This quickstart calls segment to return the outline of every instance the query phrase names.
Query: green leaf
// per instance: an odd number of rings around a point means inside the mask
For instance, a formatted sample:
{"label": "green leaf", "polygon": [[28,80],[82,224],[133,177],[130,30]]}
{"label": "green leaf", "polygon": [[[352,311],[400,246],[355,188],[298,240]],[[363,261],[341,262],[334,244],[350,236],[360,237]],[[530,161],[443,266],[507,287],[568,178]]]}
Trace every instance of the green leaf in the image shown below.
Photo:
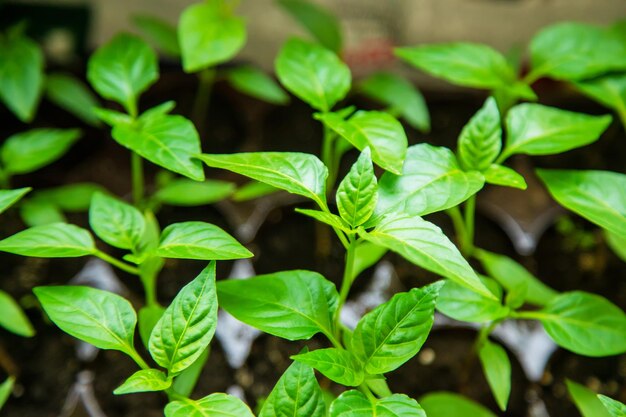
{"label": "green leaf", "polygon": [[371,159],[369,148],[366,148],[361,154],[356,162],[339,185],[336,195],[337,208],[342,218],[353,227],[359,226],[365,223],[372,215],[376,206],[377,200],[377,181]]}
{"label": "green leaf", "polygon": [[583,417],[611,417],[611,415],[598,397],[597,394],[589,389],[570,380],[566,380],[566,384],[569,392],[573,399],[578,409]]}
{"label": "green leaf", "polygon": [[279,191],[278,189],[270,185],[260,182],[254,181],[250,181],[237,189],[232,196],[232,200],[238,202],[243,202],[253,200]]}
{"label": "green leaf", "polygon": [[165,308],[159,305],[154,305],[152,306],[145,306],[140,309],[138,313],[139,325],[139,331],[140,337],[144,346],[149,346],[149,339],[153,329],[162,316],[165,310]]}
{"label": "green leaf", "polygon": [[222,393],[215,393],[198,400],[185,399],[183,400],[170,402],[165,408],[165,416],[170,417],[254,417],[252,410],[239,399],[230,395]]}
{"label": "green leaf", "polygon": [[507,132],[506,145],[499,159],[501,161],[514,154],[543,155],[556,154],[587,145],[597,140],[610,124],[612,119],[611,115],[599,116],[594,116],[557,109],[537,104],[525,103],[516,106],[509,110],[506,118]]}
{"label": "green leaf", "polygon": [[164,258],[187,259],[210,260],[222,260],[248,258],[254,255],[240,244],[236,239],[219,227],[205,222],[190,221],[190,222],[175,223],[165,228],[162,233],[160,242],[156,255]]}
{"label": "green leaf", "polygon": [[526,301],[534,305],[543,306],[549,303],[559,295],[556,291],[542,283],[539,279],[535,277],[521,265],[516,262],[512,259],[505,256],[481,250],[476,253],[477,257],[481,262],[487,273],[509,291],[513,290],[521,285],[527,285],[527,292]]}
{"label": "green leaf", "polygon": [[99,102],[90,89],[81,81],[73,75],[66,73],[55,73],[47,75],[46,82],[46,93],[49,100],[86,123],[92,126],[96,126],[100,125],[100,121],[93,112],[93,109],[99,106]]}
{"label": "green leaf", "polygon": [[303,153],[273,152],[256,152],[252,153],[242,153],[215,155],[204,154],[198,157],[210,167],[225,169],[256,180],[286,191],[312,199],[322,206],[325,202],[326,182],[328,171],[324,165],[316,156]]}
{"label": "green leaf", "polygon": [[55,223],[64,223],[68,221],[58,207],[44,200],[34,199],[28,199],[21,204],[20,209],[20,216],[22,220],[27,226],[31,227]]}
{"label": "green leaf", "polygon": [[6,379],[1,385],[0,383],[0,409],[2,408],[8,399],[12,392],[15,380],[15,378],[11,376]]}
{"label": "green leaf", "polygon": [[0,326],[9,331],[15,334],[26,337],[31,337],[35,335],[35,331],[30,322],[17,302],[7,293],[1,290],[0,291]]}
{"label": "green leaf", "polygon": [[574,84],[579,91],[603,105],[616,111],[621,115],[626,115],[626,74],[623,73],[619,74],[611,74],[589,80],[578,81]]}
{"label": "green leaf", "polygon": [[70,335],[93,345],[98,348],[116,350],[132,355],[134,351],[133,341],[137,317],[131,305],[126,299],[113,293],[93,288],[81,286],[50,286],[46,287],[36,287],[33,291],[50,319],[62,330]]}
{"label": "green leaf", "polygon": [[561,294],[555,298],[541,311],[529,314],[541,321],[546,331],[557,344],[580,355],[596,357],[615,355],[626,352],[626,314],[619,308],[601,296],[579,291],[574,291]]}
{"label": "green leaf", "polygon": [[80,137],[82,133],[77,129],[53,129],[44,128],[40,129],[35,129],[20,133],[11,136],[4,142],[0,151],[0,155],[4,169],[8,174],[25,174],[39,169],[53,162],[63,156],[67,151]]}
{"label": "green leaf", "polygon": [[136,372],[127,379],[123,384],[112,392],[116,395],[143,392],[163,391],[167,389],[171,386],[172,382],[163,372],[155,369],[144,369]]}
{"label": "green leaf", "polygon": [[336,53],[340,53],[342,48],[342,39],[340,23],[338,19],[332,14],[318,5],[310,1],[304,0],[278,0],[278,4],[285,10],[322,45]]}
{"label": "green leaf", "polygon": [[308,339],[319,332],[329,335],[333,334],[333,318],[337,308],[338,294],[334,285],[316,272],[300,270],[293,270],[258,276],[249,279],[220,281],[218,285],[218,295],[220,306],[239,320],[270,334],[290,340],[299,340]]}
{"label": "green leaf", "polygon": [[215,262],[213,261],[191,282],[181,289],[170,305],[165,311],[153,330],[149,342],[149,350],[154,360],[161,366],[167,369],[170,375],[177,374],[193,364],[208,346],[215,332],[217,321],[217,299],[215,281]]}
{"label": "green leaf", "polygon": [[80,257],[92,254],[96,250],[95,244],[91,235],[88,231],[79,227],[73,225],[62,223],[55,223],[27,229],[5,239],[0,242],[0,251],[2,251],[24,256],[51,258]]}
{"label": "green leaf", "polygon": [[626,262],[626,237],[624,237],[615,233],[605,230],[604,234],[606,242],[613,251],[622,261]]}
{"label": "green leaf", "polygon": [[390,215],[382,219],[373,231],[362,235],[366,240],[400,254],[411,262],[427,270],[440,275],[481,294],[489,298],[495,298],[493,294],[484,286],[474,271],[460,253],[456,247],[443,233],[439,227],[419,217],[399,214],[400,215]]}
{"label": "green leaf", "polygon": [[447,281],[440,291],[437,301],[437,310],[450,317],[456,320],[477,323],[493,321],[507,316],[509,312],[508,308],[502,305],[501,301],[502,295],[502,291],[499,285],[492,279],[485,277],[479,277],[484,285],[493,293],[496,298],[487,298],[452,281]]}
{"label": "green leaf", "polygon": [[234,57],[244,45],[246,40],[246,32],[245,23],[243,19],[234,15],[224,0],[212,0],[207,2],[192,5],[186,8],[181,14],[178,27],[178,34],[184,71],[189,73],[208,68],[227,61]]}
{"label": "green leaf", "polygon": [[383,174],[378,183],[379,193],[378,204],[373,219],[378,219],[385,213],[401,211],[414,215],[424,215],[456,206],[480,190],[484,184],[484,178],[480,172],[466,172],[461,169],[453,152],[444,147],[437,147],[427,144],[420,144],[409,147],[404,165],[402,175],[395,175],[387,172]]}
{"label": "green leaf", "polygon": [[304,209],[296,208],[295,211],[302,214],[312,218],[318,221],[326,224],[330,226],[349,233],[351,229],[347,223],[340,217],[334,214],[322,211],[316,210]]}
{"label": "green leaf", "polygon": [[562,80],[579,80],[596,76],[609,72],[626,69],[626,47],[616,34],[606,29],[586,24],[569,22],[552,25],[539,32],[531,41],[530,46],[533,79],[545,76]]}
{"label": "green leaf", "polygon": [[626,184],[626,175],[608,171],[549,170],[537,170],[537,174],[547,187],[554,199],[566,208],[607,230],[621,237],[626,238]]}
{"label": "green leaf", "polygon": [[486,45],[470,43],[445,43],[441,44],[425,45],[413,47],[396,48],[395,53],[398,57],[415,67],[435,76],[461,86],[486,89],[494,89],[505,86],[514,82],[516,78],[515,74],[503,55]]}
{"label": "green leaf", "polygon": [[418,89],[411,83],[404,78],[395,74],[386,72],[380,72],[372,75],[360,82],[358,88],[360,92],[373,99],[389,107],[389,111],[393,114],[398,115],[408,122],[409,125],[418,130],[424,132],[430,131],[430,116],[424,98]]}
{"label": "green leaf", "polygon": [[141,32],[162,52],[173,57],[177,57],[180,56],[180,50],[178,40],[177,28],[166,21],[153,16],[143,15],[136,15],[132,17],[132,21],[135,27]]}
{"label": "green leaf", "polygon": [[458,152],[460,163],[465,170],[471,170],[486,171],[499,155],[502,144],[502,132],[499,109],[494,98],[490,96],[483,106],[470,120],[464,127],[458,139]]}
{"label": "green leaf", "polygon": [[312,368],[304,364],[295,361],[284,373],[263,404],[259,417],[326,417],[326,407],[321,388],[316,379]]}
{"label": "green leaf", "polygon": [[597,397],[608,411],[611,417],[622,417],[626,416],[626,405],[620,402],[603,395],[599,394]]}
{"label": "green leaf", "polygon": [[323,112],[329,112],[336,103],[344,98],[350,89],[351,81],[351,76],[349,68],[331,51],[319,45],[298,39],[292,38],[286,42],[280,51],[275,62],[275,66],[277,77],[286,89],[307,103],[312,107]]}
{"label": "green leaf", "polygon": [[183,178],[179,178],[170,182],[155,193],[154,198],[161,203],[174,206],[197,206],[210,204],[224,200],[233,194],[235,190],[235,184],[229,182],[217,180],[206,180],[202,182],[195,181]]}
{"label": "green leaf", "polygon": [[100,120],[106,124],[110,126],[114,126],[118,124],[129,124],[133,123],[134,118],[124,113],[108,109],[98,107],[93,109],[95,116]]}
{"label": "green leaf", "polygon": [[30,122],[34,118],[44,82],[44,56],[38,45],[27,37],[17,35],[0,38],[0,100],[23,122]]}
{"label": "green leaf", "polygon": [[335,348],[328,348],[326,349],[319,349],[309,352],[299,354],[291,357],[294,360],[303,363],[317,370],[331,380],[345,386],[359,386],[364,380],[364,374],[361,365],[351,352],[346,350]]}
{"label": "green leaf", "polygon": [[137,121],[115,124],[112,131],[113,138],[123,146],[133,151],[152,162],[171,171],[175,172],[197,181],[204,181],[204,175],[202,164],[194,158],[201,153],[199,136],[192,122],[183,116],[164,114],[158,106],[142,114]]}
{"label": "green leaf", "polygon": [[479,358],[488,383],[499,407],[502,411],[506,411],[511,389],[511,363],[505,350],[499,345],[487,340],[486,340],[479,349]]}
{"label": "green leaf", "polygon": [[274,104],[283,105],[289,102],[289,97],[274,80],[261,70],[252,66],[244,65],[229,70],[226,74],[227,79],[235,89],[243,93],[264,101]]}
{"label": "green leaf", "polygon": [[414,400],[403,394],[394,394],[376,401],[373,403],[361,392],[354,390],[343,392],[331,405],[329,413],[330,417],[370,417],[374,416],[379,417],[427,417],[421,406]]}
{"label": "green leaf", "polygon": [[359,322],[352,336],[351,343],[351,350],[360,362],[364,364],[364,368],[367,373],[373,375],[382,374],[395,370],[418,353],[429,333],[434,320],[434,312],[436,299],[443,282],[439,282],[425,287],[421,289],[415,288],[408,292],[396,294],[393,298],[365,315]]}
{"label": "green leaf", "polygon": [[479,417],[497,417],[493,413],[479,404],[457,394],[445,392],[434,392],[420,398],[420,402],[428,417],[447,417],[456,416]]}
{"label": "green leaf", "polygon": [[495,164],[491,164],[483,173],[486,183],[510,187],[524,190],[528,187],[523,176],[511,168],[501,165]]}
{"label": "green leaf", "polygon": [[65,212],[83,212],[88,210],[93,196],[97,192],[106,193],[105,188],[98,184],[92,183],[76,183],[57,187],[37,190],[32,194],[32,199],[37,200],[42,200],[54,205]]}
{"label": "green leaf", "polygon": [[18,201],[26,194],[31,191],[31,187],[22,188],[11,190],[0,190],[0,214],[7,210],[7,209],[13,205]]}
{"label": "green leaf", "polygon": [[137,103],[139,95],[143,92],[158,79],[158,68],[157,57],[153,50],[142,40],[135,36],[123,33],[117,35],[106,44],[98,49],[91,57],[88,63],[87,78],[95,90],[103,97],[121,104],[131,116],[135,116],[137,111]]}
{"label": "green leaf", "polygon": [[89,218],[90,226],[97,236],[107,243],[117,248],[133,250],[137,250],[145,229],[145,221],[141,212],[133,206],[114,198],[98,192],[94,194],[89,212]]}
{"label": "green leaf", "polygon": [[176,376],[172,385],[172,389],[178,394],[189,397],[191,396],[200,376],[209,357],[211,348],[209,347],[194,361],[195,362],[183,371],[183,372]]}
{"label": "green leaf", "polygon": [[362,152],[369,146],[372,160],[383,169],[396,174],[401,174],[407,150],[407,137],[401,124],[392,116],[385,112],[360,110],[356,112],[349,120],[343,120],[342,116],[336,113],[324,113],[315,117]]}

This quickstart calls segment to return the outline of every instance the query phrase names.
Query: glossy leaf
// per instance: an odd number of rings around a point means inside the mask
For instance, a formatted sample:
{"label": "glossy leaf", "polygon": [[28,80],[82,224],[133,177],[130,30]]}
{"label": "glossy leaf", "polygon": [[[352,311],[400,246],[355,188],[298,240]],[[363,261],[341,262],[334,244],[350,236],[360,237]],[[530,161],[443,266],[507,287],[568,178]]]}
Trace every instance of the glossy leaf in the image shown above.
{"label": "glossy leaf", "polygon": [[414,400],[403,394],[394,394],[373,402],[368,399],[363,393],[355,390],[351,390],[345,392],[336,399],[331,405],[329,413],[330,417],[370,417],[374,416],[381,417],[426,417],[426,414],[420,405]]}
{"label": "glossy leaf", "polygon": [[452,242],[445,236],[439,227],[418,217],[407,215],[391,215],[384,218],[373,231],[362,235],[363,238],[377,245],[382,246],[401,255],[411,262],[425,269],[450,279],[489,298],[494,298],[493,294],[484,286],[474,271]]}
{"label": "glossy leaf", "polygon": [[331,51],[319,45],[298,39],[292,38],[286,42],[280,51],[275,63],[277,77],[286,89],[307,103],[312,107],[323,112],[329,112],[336,103],[344,98],[350,89],[351,81],[351,76],[349,68]]}
{"label": "glossy leaf", "polygon": [[26,337],[34,336],[35,330],[20,306],[9,294],[1,290],[0,291],[0,327],[1,327],[15,334]]}
{"label": "glossy leaf", "polygon": [[566,380],[566,384],[569,392],[576,406],[583,417],[611,417],[611,415],[597,396],[597,394],[591,390],[570,380]]}
{"label": "glossy leaf", "polygon": [[626,74],[621,73],[619,74],[611,74],[589,80],[580,81],[575,83],[576,88],[589,97],[603,105],[616,111],[626,118]]}
{"label": "glossy leaf", "polygon": [[22,188],[10,190],[0,190],[0,214],[7,210],[10,207],[16,203],[26,194],[31,191],[31,187]]}
{"label": "glossy leaf", "polygon": [[133,24],[155,45],[157,49],[164,53],[173,57],[178,57],[180,54],[180,49],[178,39],[177,28],[166,21],[153,16],[145,15],[137,15],[132,17]]}
{"label": "glossy leaf", "polygon": [[626,405],[620,402],[606,396],[602,395],[597,395],[598,398],[602,403],[607,410],[608,410],[611,417],[622,417],[626,416]]}
{"label": "glossy leaf", "polygon": [[342,48],[342,39],[340,23],[338,19],[332,14],[315,3],[307,0],[278,0],[278,4],[286,11],[322,45],[327,48],[339,54]]}
{"label": "glossy leaf", "polygon": [[495,281],[485,277],[480,277],[483,284],[493,293],[496,298],[488,298],[452,281],[447,281],[442,288],[437,299],[437,310],[450,317],[457,320],[476,323],[487,322],[499,319],[507,316],[509,312],[508,308],[502,305],[501,301],[502,295],[502,291],[499,285]]}
{"label": "glossy leaf", "polygon": [[81,136],[81,131],[77,129],[53,129],[44,128],[40,129],[35,129],[13,135],[4,142],[0,150],[0,155],[4,169],[8,174],[23,174],[31,172],[41,168],[53,162],[63,156],[67,151]]}
{"label": "glossy leaf", "polygon": [[325,184],[328,174],[328,170],[316,156],[302,153],[272,152],[258,152],[254,153],[242,153],[215,155],[204,154],[198,157],[210,167],[225,169],[248,177],[294,194],[301,195],[320,203],[325,202]]}
{"label": "glossy leaf", "polygon": [[485,340],[478,352],[481,364],[488,383],[499,407],[502,411],[506,411],[511,389],[511,363],[505,350],[498,344]]}
{"label": "glossy leaf", "polygon": [[255,417],[249,408],[239,398],[223,393],[215,393],[198,400],[187,399],[170,402],[165,408],[165,416],[170,417]]}
{"label": "glossy leaf", "polygon": [[485,182],[490,184],[504,186],[525,190],[527,186],[526,182],[523,176],[514,170],[504,165],[492,164],[483,172]]}
{"label": "glossy leaf", "polygon": [[171,386],[172,382],[163,372],[155,369],[144,369],[136,372],[127,379],[122,385],[115,389],[113,393],[117,395],[142,392],[147,392],[162,391],[167,389]]}
{"label": "glossy leaf", "polygon": [[97,191],[103,193],[107,191],[101,185],[93,183],[75,183],[56,187],[36,190],[32,195],[32,199],[46,201],[65,212],[82,212],[88,210],[93,196]]}
{"label": "glossy leaf", "polygon": [[483,106],[470,120],[464,127],[458,139],[458,153],[460,162],[465,170],[471,170],[486,171],[499,155],[502,144],[502,132],[499,109],[494,98],[490,97]]}
{"label": "glossy leaf", "polygon": [[57,105],[80,119],[86,123],[93,126],[97,126],[101,123],[92,110],[100,105],[100,103],[92,92],[82,81],[70,74],[66,73],[56,73],[47,75],[46,82],[46,94],[48,99]]}
{"label": "glossy leaf", "polygon": [[0,241],[0,251],[2,251],[24,256],[48,258],[55,258],[78,257],[92,254],[95,250],[95,244],[91,235],[88,231],[79,227],[73,225],[62,223],[54,223],[35,227],[27,229]]}
{"label": "glossy leaf", "polygon": [[227,79],[235,89],[243,93],[264,101],[269,103],[283,105],[289,103],[289,97],[285,92],[274,80],[261,70],[252,66],[247,65],[237,67],[229,70],[226,74]]}
{"label": "glossy leaf", "polygon": [[346,232],[350,232],[351,230],[348,224],[340,217],[334,214],[318,210],[302,209],[296,208],[295,212],[305,215],[330,226]]}
{"label": "glossy leaf", "polygon": [[142,40],[135,36],[127,34],[118,34],[106,44],[98,49],[91,57],[88,63],[87,78],[95,90],[104,98],[115,101],[123,106],[129,114],[136,116],[138,96],[158,79],[158,70],[157,57],[153,50]]}
{"label": "glossy leaf", "polygon": [[352,336],[351,343],[351,350],[363,365],[366,372],[373,375],[386,373],[396,369],[417,354],[428,335],[433,324],[435,304],[442,282],[427,286],[421,289],[415,288],[408,292],[396,294],[392,299],[365,315],[359,322]]}
{"label": "glossy leaf", "polygon": [[353,227],[360,226],[370,218],[374,211],[377,201],[377,181],[371,159],[369,148],[366,148],[361,154],[356,162],[339,185],[336,195],[337,207],[342,218]]}
{"label": "glossy leaf", "polygon": [[227,61],[234,57],[244,45],[246,40],[246,32],[244,20],[232,14],[229,6],[222,0],[211,0],[211,1],[195,4],[188,7],[181,14],[178,27],[178,36],[182,57],[184,72],[196,72]]}
{"label": "glossy leaf", "polygon": [[308,339],[319,332],[329,335],[333,335],[333,317],[337,308],[338,294],[334,285],[316,272],[300,270],[293,270],[258,276],[251,279],[219,281],[218,286],[218,296],[221,307],[238,319],[267,333],[290,340]]}
{"label": "glossy leaf", "polygon": [[493,413],[479,404],[460,395],[446,392],[434,392],[420,398],[420,403],[428,417],[448,417],[452,416],[483,417],[497,417]]}
{"label": "glossy leaf", "polygon": [[292,356],[292,359],[312,367],[331,380],[345,386],[358,386],[364,381],[364,374],[361,365],[355,357],[349,351],[336,348],[328,348],[326,349],[320,349]]}
{"label": "glossy leaf", "polygon": [[154,360],[161,366],[167,369],[170,375],[179,373],[190,366],[206,349],[214,335],[217,323],[217,299],[215,281],[215,262],[211,262],[196,278],[184,287],[180,291],[158,321],[152,332],[149,342],[149,350]]}
{"label": "glossy leaf", "polygon": [[91,228],[102,240],[115,247],[123,249],[134,249],[138,248],[145,229],[145,221],[141,212],[131,205],[114,198],[101,193],[96,193],[93,197],[89,213],[89,220]]}
{"label": "glossy leaf", "polygon": [[611,122],[612,118],[608,115],[602,116],[595,116],[567,111],[531,103],[525,103],[513,107],[508,113],[506,119],[507,130],[506,145],[500,158],[501,161],[514,154],[543,155],[548,155],[560,153],[579,147],[587,145],[597,140]]}
{"label": "glossy leaf", "polygon": [[161,203],[174,206],[197,206],[215,203],[223,200],[232,195],[235,190],[235,184],[229,182],[217,180],[206,180],[202,182],[195,181],[184,178],[180,178],[170,182],[155,193],[154,198]]}
{"label": "glossy leaf", "polygon": [[9,377],[1,384],[0,385],[0,409],[2,408],[8,399],[12,392],[15,380],[15,378],[13,377]]}
{"label": "glossy leaf", "polygon": [[81,286],[50,286],[46,287],[38,287],[33,290],[44,310],[53,322],[63,331],[98,348],[117,350],[130,354],[134,352],[133,341],[137,318],[134,310],[129,302],[123,298],[113,293],[93,288]]}

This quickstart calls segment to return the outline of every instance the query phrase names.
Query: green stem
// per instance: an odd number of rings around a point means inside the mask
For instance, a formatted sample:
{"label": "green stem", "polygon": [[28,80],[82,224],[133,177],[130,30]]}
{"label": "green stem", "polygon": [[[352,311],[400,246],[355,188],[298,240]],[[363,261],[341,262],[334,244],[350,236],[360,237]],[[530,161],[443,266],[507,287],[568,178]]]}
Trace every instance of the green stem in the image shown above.
{"label": "green stem", "polygon": [[458,206],[455,206],[445,211],[452,220],[455,231],[457,237],[457,241],[460,245],[464,243],[466,234],[465,225],[461,212]]}
{"label": "green stem", "polygon": [[370,401],[374,405],[377,400],[377,399],[365,382],[358,386],[358,388]]}
{"label": "green stem", "polygon": [[492,322],[488,325],[481,328],[474,344],[474,349],[477,353],[479,349],[480,349],[494,329],[498,326],[503,319],[499,319]]}
{"label": "green stem", "polygon": [[[347,239],[345,234],[340,230],[336,228],[331,226],[335,232],[337,236],[346,250],[348,249],[349,245],[348,239]],[[327,205],[326,202],[319,198],[313,200],[317,203],[321,210],[327,213],[331,213],[330,210]]]}
{"label": "green stem", "polygon": [[126,352],[137,364],[140,368],[144,370],[146,369],[150,369],[150,367],[134,348],[130,351]]}
{"label": "green stem", "polygon": [[10,176],[7,172],[2,169],[0,169],[0,188],[5,189],[10,189],[11,187],[10,180]]}
{"label": "green stem", "polygon": [[355,255],[358,240],[350,236],[350,242],[347,249],[346,258],[339,298],[337,309],[335,316],[335,322],[336,328],[339,328],[340,312],[347,299],[353,280],[353,274]]}
{"label": "green stem", "polygon": [[332,189],[336,180],[337,172],[335,157],[333,150],[334,140],[334,134],[331,129],[324,125],[323,126],[323,131],[324,133],[322,147],[322,161],[329,171],[326,184],[328,193]]}
{"label": "green stem", "polygon": [[207,68],[197,73],[199,83],[194,102],[192,112],[192,119],[198,130],[201,136],[203,136],[207,127],[208,109],[209,107],[211,94],[215,80],[216,72],[214,68]]}
{"label": "green stem", "polygon": [[475,213],[476,197],[472,196],[466,201],[465,206],[465,216],[464,227],[465,231],[463,243],[461,248],[464,255],[469,256],[472,254],[474,247],[474,231]]}
{"label": "green stem", "polygon": [[96,249],[93,255],[118,268],[124,271],[134,275],[140,275],[140,272],[138,268],[134,267],[123,262],[101,251]]}
{"label": "green stem", "polygon": [[157,296],[156,289],[156,282],[158,273],[150,269],[140,267],[139,270],[140,279],[144,288],[146,306],[151,307],[158,306]]}
{"label": "green stem", "polygon": [[510,315],[511,318],[519,319],[534,320],[540,320],[548,318],[549,316],[544,313],[540,311],[513,311]]}
{"label": "green stem", "polygon": [[131,152],[132,188],[133,202],[136,207],[141,208],[143,204],[144,192],[144,180],[143,161],[141,156],[135,152]]}

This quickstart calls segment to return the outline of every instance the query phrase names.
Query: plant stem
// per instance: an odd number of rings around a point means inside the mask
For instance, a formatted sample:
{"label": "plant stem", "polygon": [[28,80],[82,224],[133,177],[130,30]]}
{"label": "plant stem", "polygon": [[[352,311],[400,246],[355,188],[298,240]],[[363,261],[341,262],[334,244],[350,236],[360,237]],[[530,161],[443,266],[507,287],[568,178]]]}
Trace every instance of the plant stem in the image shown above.
{"label": "plant stem", "polygon": [[126,353],[134,360],[141,369],[150,369],[150,367],[134,348]]}
{"label": "plant stem", "polygon": [[322,147],[322,161],[327,168],[329,172],[326,183],[328,192],[333,188],[336,178],[337,174],[337,170],[334,152],[333,153],[334,137],[334,132],[325,125],[323,125],[323,131],[324,133]]}
{"label": "plant stem", "polygon": [[96,249],[93,255],[118,268],[128,273],[135,275],[140,275],[140,272],[138,268],[134,267],[123,262],[111,256],[106,253]]}
{"label": "plant stem", "polygon": [[133,202],[135,206],[139,208],[143,206],[144,190],[144,182],[143,161],[141,156],[134,152],[131,152],[132,188]]}
{"label": "plant stem", "polygon": [[361,392],[365,394],[365,395],[372,403],[372,404],[377,400],[376,397],[369,388],[365,382],[358,386],[358,388]]}
{"label": "plant stem", "polygon": [[158,270],[156,271],[150,268],[140,266],[139,271],[140,279],[144,288],[146,306],[149,307],[158,306],[156,291],[156,282],[158,274]]}
{"label": "plant stem", "polygon": [[211,94],[212,91],[216,73],[214,68],[207,68],[197,73],[199,83],[194,102],[192,112],[192,119],[201,137],[202,135],[203,137],[208,124],[206,123]]}
{"label": "plant stem", "polygon": [[454,228],[456,233],[458,245],[462,245],[464,243],[466,234],[465,225],[461,212],[458,206],[455,206],[445,211],[447,212],[453,223]]}
{"label": "plant stem", "polygon": [[337,309],[335,317],[335,323],[337,328],[339,327],[340,313],[342,308],[346,301],[352,284],[355,255],[358,240],[349,236],[350,243],[347,249],[346,258],[342,282]]}
{"label": "plant stem", "polygon": [[10,181],[10,177],[8,173],[2,169],[0,169],[0,188],[5,189],[9,189],[11,188]]}
{"label": "plant stem", "polygon": [[474,233],[475,213],[476,197],[472,196],[466,201],[465,206],[465,213],[464,230],[465,230],[463,242],[461,246],[462,251],[465,256],[470,256],[474,249]]}

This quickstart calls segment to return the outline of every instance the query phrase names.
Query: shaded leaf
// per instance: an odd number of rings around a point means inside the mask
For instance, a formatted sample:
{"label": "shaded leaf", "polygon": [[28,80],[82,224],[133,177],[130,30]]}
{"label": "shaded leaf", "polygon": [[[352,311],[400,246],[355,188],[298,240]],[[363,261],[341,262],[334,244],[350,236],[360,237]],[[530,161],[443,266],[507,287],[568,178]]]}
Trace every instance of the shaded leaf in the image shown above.
{"label": "shaded leaf", "polygon": [[46,92],[48,99],[57,105],[80,119],[91,126],[96,126],[100,125],[100,121],[93,112],[94,108],[98,107],[100,103],[90,89],[79,79],[68,73],[54,73],[48,75],[46,79]]}
{"label": "shaded leaf", "polygon": [[15,334],[26,337],[30,337],[35,335],[35,330],[20,306],[9,294],[1,290],[0,291],[0,326],[9,331]]}
{"label": "shaded leaf", "polygon": [[233,194],[235,190],[235,184],[226,181],[214,180],[206,180],[202,182],[195,181],[183,178],[172,180],[154,194],[154,198],[158,201],[167,205],[180,206],[196,206],[210,204],[224,200]]}
{"label": "shaded leaf", "polygon": [[227,79],[235,89],[243,93],[264,101],[269,103],[283,105],[289,103],[289,97],[276,82],[263,71],[252,66],[246,65],[230,69],[226,74]]}
{"label": "shaded leaf", "polygon": [[336,53],[340,53],[342,48],[342,39],[340,23],[338,19],[332,14],[315,3],[307,0],[278,0],[278,4],[285,10],[307,30],[320,44]]}
{"label": "shaded leaf", "polygon": [[333,381],[345,386],[358,386],[364,381],[364,374],[361,365],[355,357],[349,351],[336,348],[328,348],[326,349],[319,349],[309,352],[299,354],[291,357],[294,360],[303,363],[317,370],[325,376]]}

